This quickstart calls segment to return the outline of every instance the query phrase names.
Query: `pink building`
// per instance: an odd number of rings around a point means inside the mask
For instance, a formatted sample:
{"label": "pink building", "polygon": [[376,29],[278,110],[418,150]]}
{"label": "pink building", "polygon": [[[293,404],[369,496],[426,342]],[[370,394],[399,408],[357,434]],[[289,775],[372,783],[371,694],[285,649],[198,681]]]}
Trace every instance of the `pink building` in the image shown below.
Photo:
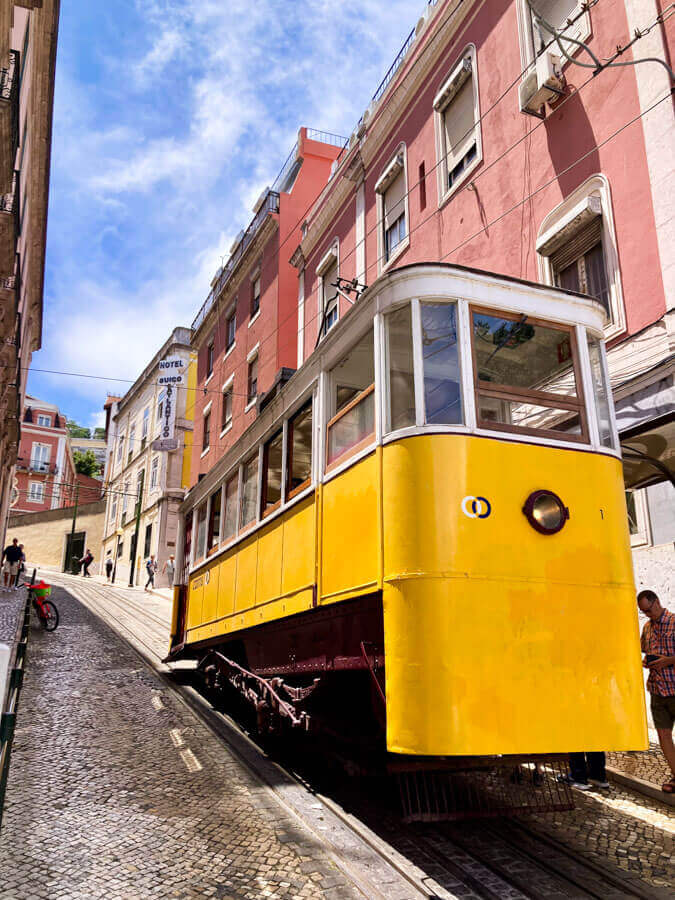
{"label": "pink building", "polygon": [[[670,76],[657,62],[595,71],[565,58],[563,51],[579,62],[590,63],[589,53],[562,38],[562,48],[534,18],[527,0],[459,3],[429,2],[339,158],[339,164],[309,214],[293,260],[298,269],[299,363],[308,358],[320,339],[347,312],[356,294],[336,291],[339,277],[369,286],[392,270],[419,263],[448,262],[560,286],[599,297],[606,309],[605,334],[625,458],[627,493],[638,583],[663,587],[673,579],[672,552],[675,529],[672,476],[675,447],[673,356],[675,348],[675,230],[672,205],[675,134]],[[560,33],[585,43],[601,61],[629,42],[637,29],[654,27],[621,56],[621,61],[655,56],[667,62],[672,59],[675,19],[659,22],[659,5],[652,0],[585,6],[572,0],[554,0],[539,5]]]}
{"label": "pink building", "polygon": [[194,332],[192,344],[198,355],[191,483],[210,470],[255,418],[259,409],[297,368],[298,304],[298,278],[290,258],[300,239],[304,216],[327,182],[333,163],[346,139],[338,136],[301,127],[296,144],[271,188],[263,192],[253,210],[254,216],[247,229],[239,234],[232,247],[229,259],[213,279],[210,293],[192,325]]}
{"label": "pink building", "polygon": [[103,485],[96,479],[76,473],[65,419],[56,406],[27,395],[22,418],[20,443],[11,498],[11,512],[39,512],[73,505],[77,486],[78,502],[87,503],[100,500]]}

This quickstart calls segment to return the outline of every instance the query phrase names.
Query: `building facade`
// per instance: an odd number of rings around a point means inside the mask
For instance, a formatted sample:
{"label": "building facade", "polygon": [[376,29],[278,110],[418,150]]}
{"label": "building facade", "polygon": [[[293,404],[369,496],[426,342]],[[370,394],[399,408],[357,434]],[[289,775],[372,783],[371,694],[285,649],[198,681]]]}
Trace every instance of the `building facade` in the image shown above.
{"label": "building facade", "polygon": [[308,215],[293,259],[298,268],[299,360],[307,360],[334,322],[348,313],[354,298],[336,292],[337,278],[369,285],[396,269],[425,262],[449,262],[576,290],[599,298],[605,308],[609,364],[623,449],[628,508],[638,585],[652,586],[666,595],[673,589],[675,418],[672,357],[675,350],[675,221],[671,199],[675,164],[675,131],[670,76],[665,67],[653,62],[612,68],[601,64],[640,33],[620,61],[655,57],[672,65],[675,19],[664,19],[655,0],[628,0],[616,6],[555,1],[540,4],[548,17],[545,24],[533,15],[536,0],[495,3],[430,2],[364,113],[323,192]]}
{"label": "building facade", "polygon": [[19,450],[22,411],[28,370],[33,352],[41,347],[45,253],[55,64],[60,0],[21,0],[0,3],[0,538],[4,538],[13,485],[13,469]]}
{"label": "building facade", "polygon": [[323,188],[345,139],[339,136],[304,128],[299,129],[298,140],[272,187],[263,191],[253,210],[254,216],[246,231],[239,234],[232,247],[229,259],[214,277],[209,295],[193,323],[193,347],[197,354],[197,385],[195,416],[195,441],[193,450],[191,483],[210,470],[255,418],[262,402],[270,398],[298,366],[297,346],[299,329],[297,273],[289,260],[300,238],[304,214]]}
{"label": "building facade", "polygon": [[[115,579],[122,584],[139,583],[144,571],[143,562],[154,553],[161,569],[170,555],[175,554],[178,508],[188,485],[192,447],[195,366],[191,365],[191,329],[177,327],[122,399],[111,397],[105,403],[107,452],[104,485],[107,501],[100,558],[102,571],[107,556],[116,561]],[[189,376],[175,395],[175,449],[168,451],[153,449],[153,443],[162,437],[162,424],[166,417],[167,392],[157,381],[161,374],[160,363],[169,358],[183,361],[184,369],[192,371],[192,384]],[[160,575],[155,584],[167,586],[167,577]],[[137,502],[140,506],[137,529]],[[133,539],[138,533],[138,547]]]}

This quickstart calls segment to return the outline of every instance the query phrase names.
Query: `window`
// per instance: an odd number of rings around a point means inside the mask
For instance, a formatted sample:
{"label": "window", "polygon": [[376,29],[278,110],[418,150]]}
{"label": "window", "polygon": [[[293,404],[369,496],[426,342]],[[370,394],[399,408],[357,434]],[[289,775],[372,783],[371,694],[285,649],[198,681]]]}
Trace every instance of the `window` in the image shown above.
{"label": "window", "polygon": [[479,426],[510,432],[521,432],[566,440],[588,440],[583,405],[577,390],[578,372],[573,328],[538,322],[524,315],[518,316],[480,310],[472,310],[472,334],[476,383],[477,418]]}
{"label": "window", "polygon": [[[581,0],[533,0],[532,4],[543,19],[554,28],[563,31],[564,35],[577,40],[584,41],[591,35],[589,12],[583,12]],[[551,33],[542,25],[536,25],[534,14],[526,0],[518,0],[518,16],[521,50],[521,58],[524,69],[543,48],[550,44],[550,51],[557,56],[561,56],[561,52]],[[577,45],[563,39],[562,44],[569,55],[573,56],[579,49]],[[572,24],[568,26],[567,21],[572,19]]]}
{"label": "window", "polygon": [[161,430],[161,426],[164,410],[164,405],[166,398],[166,390],[164,389],[159,393],[157,402],[156,425],[156,430],[158,434]]}
{"label": "window", "polygon": [[590,361],[594,399],[598,424],[600,443],[612,449],[615,445],[610,409],[609,392],[603,362],[603,351],[600,341],[592,335],[587,333],[587,338]]}
{"label": "window", "polygon": [[197,515],[197,529],[195,553],[195,562],[199,561],[205,557],[206,553],[206,528],[207,504],[205,501],[199,508]]}
{"label": "window", "polygon": [[44,482],[29,482],[29,491],[28,498],[29,502],[38,503],[42,503],[44,500]]}
{"label": "window", "polygon": [[222,398],[221,433],[228,429],[229,429],[232,424],[233,385],[232,380],[230,380],[227,386],[223,387]]}
{"label": "window", "polygon": [[264,445],[263,454],[263,472],[261,506],[261,513],[263,517],[277,508],[281,501],[283,437],[283,433],[280,431]]}
{"label": "window", "polygon": [[312,477],[311,467],[312,457],[312,400],[300,409],[288,422],[287,437],[287,466],[286,499],[288,499],[309,485]]}
{"label": "window", "polygon": [[145,470],[141,469],[137,474],[136,481],[136,500],[134,506],[134,510],[136,514],[136,509],[139,503],[140,503],[142,507],[143,497],[143,491],[145,474]]}
{"label": "window", "polygon": [[216,549],[220,541],[221,514],[222,496],[222,489],[218,488],[211,496],[211,500],[209,520],[207,540],[207,553]]}
{"label": "window", "polygon": [[419,206],[421,212],[426,208],[426,182],[425,165],[424,161],[419,166],[418,174],[419,194]]}
{"label": "window", "polygon": [[258,358],[256,354],[248,363],[247,392],[247,405],[252,404],[256,399],[258,391]]}
{"label": "window", "polygon": [[148,524],[145,529],[144,546],[144,559],[146,559],[150,556],[151,552],[152,532],[152,524]]}
{"label": "window", "polygon": [[155,456],[152,460],[151,466],[150,485],[150,489],[156,489],[158,486],[158,473],[159,457]]}
{"label": "window", "polygon": [[51,416],[38,414],[37,418],[37,422],[38,426],[45,427],[51,427]]}
{"label": "window", "polygon": [[225,488],[225,510],[223,528],[223,540],[229,540],[237,533],[237,523],[238,507],[237,503],[238,497],[238,473],[236,473],[226,481]]}
{"label": "window", "polygon": [[122,522],[124,523],[128,506],[129,498],[130,491],[131,487],[130,481],[126,481],[123,487],[123,491],[121,508],[122,514]]}
{"label": "window", "polygon": [[395,251],[404,241],[407,235],[406,214],[406,177],[404,153],[401,149],[385,169],[375,185],[375,190],[378,197],[378,215],[382,222],[382,253],[385,263],[389,261]]}
{"label": "window", "polygon": [[251,282],[251,293],[250,314],[250,318],[253,319],[258,314],[260,307],[260,293],[261,289],[260,280],[260,275]]}
{"label": "window", "polygon": [[124,543],[121,539],[118,543],[117,550],[117,557],[118,559],[122,557],[124,548]]}
{"label": "window", "polygon": [[128,452],[127,459],[127,464],[133,458],[135,446],[135,425],[132,425],[129,432]]}
{"label": "window", "polygon": [[457,424],[463,421],[455,303],[421,303],[420,308],[424,378],[425,423],[430,424]]}
{"label": "window", "polygon": [[435,117],[439,162],[439,179],[440,201],[444,200],[466,177],[477,165],[482,157],[480,129],[477,124],[480,118],[475,63],[475,49],[472,44],[465,52],[462,59],[441,87],[434,100]]}
{"label": "window", "polygon": [[203,420],[203,430],[202,449],[202,453],[208,450],[210,446],[210,421],[211,415],[210,411],[204,415]]}
{"label": "window", "polygon": [[334,244],[320,261],[316,269],[319,280],[318,290],[319,304],[319,320],[322,337],[326,335],[339,319],[339,296],[336,287],[339,269],[339,254],[338,245]]}
{"label": "window", "polygon": [[373,330],[370,329],[335,368],[330,372],[331,397],[333,416],[327,424],[327,465],[329,466],[347,453],[353,454],[371,441],[374,431],[374,385]]}
{"label": "window", "polygon": [[149,421],[150,407],[145,407],[143,414],[142,422],[141,439],[141,451],[144,449],[146,445],[149,427]]}
{"label": "window", "polygon": [[649,517],[647,499],[647,492],[644,490],[630,490],[625,492],[631,545],[632,547],[650,544],[650,538]]}
{"label": "window", "polygon": [[110,523],[114,526],[116,522],[117,512],[117,495],[112,493],[111,498],[110,506],[109,519]]}
{"label": "window", "polygon": [[546,216],[541,225],[536,244],[541,280],[546,283],[593,296],[604,306],[609,320],[603,332],[605,340],[623,331],[625,327],[625,315],[609,184],[603,175],[594,175],[588,179]]}
{"label": "window", "polygon": [[30,468],[37,472],[48,472],[49,468],[50,450],[50,445],[39,443],[32,443]]}
{"label": "window", "polygon": [[241,516],[240,527],[243,528],[253,523],[256,519],[256,505],[258,474],[258,455],[256,452],[243,466],[243,470],[241,508]]}
{"label": "window", "polygon": [[236,331],[236,309],[226,318],[226,351],[228,351],[235,345]]}
{"label": "window", "polygon": [[206,373],[208,379],[213,374],[214,356],[214,344],[213,340],[207,345],[206,356]]}
{"label": "window", "polygon": [[389,397],[388,430],[390,431],[416,424],[411,311],[411,307],[409,303],[403,307],[390,313],[385,317],[388,371],[388,391]]}
{"label": "window", "polygon": [[122,460],[124,447],[124,436],[123,434],[118,437],[117,458],[117,462],[120,462]]}

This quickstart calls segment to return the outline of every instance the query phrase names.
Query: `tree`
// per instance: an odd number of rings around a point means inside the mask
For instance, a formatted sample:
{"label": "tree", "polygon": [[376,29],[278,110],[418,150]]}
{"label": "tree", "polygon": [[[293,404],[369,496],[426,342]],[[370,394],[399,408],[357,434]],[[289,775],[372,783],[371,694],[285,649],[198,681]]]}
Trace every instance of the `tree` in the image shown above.
{"label": "tree", "polygon": [[75,450],[73,456],[76,472],[93,477],[95,477],[100,474],[100,465],[91,449],[84,452]]}
{"label": "tree", "polygon": [[93,438],[99,440],[105,440],[105,428],[101,427],[96,427],[93,432]]}
{"label": "tree", "polygon": [[70,436],[74,438],[82,438],[91,439],[91,433],[90,429],[77,424],[74,420],[70,419],[66,423],[67,430]]}

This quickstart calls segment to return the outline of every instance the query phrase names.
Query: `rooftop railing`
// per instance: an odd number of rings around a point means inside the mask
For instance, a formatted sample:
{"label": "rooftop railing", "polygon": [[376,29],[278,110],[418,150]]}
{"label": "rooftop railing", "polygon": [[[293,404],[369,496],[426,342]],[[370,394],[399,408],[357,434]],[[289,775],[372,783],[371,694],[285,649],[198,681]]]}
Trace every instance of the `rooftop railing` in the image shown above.
{"label": "rooftop railing", "polygon": [[[372,101],[377,102],[383,95],[387,88],[403,61],[403,60],[415,39],[416,32],[416,28],[413,28],[407,37],[401,49],[373,95]],[[427,6],[432,6],[436,5],[437,0],[427,0]]]}
{"label": "rooftop railing", "polygon": [[[286,184],[289,180],[289,175],[296,165],[298,148],[298,142],[296,142],[289,154],[272,186],[272,191],[284,192]],[[306,133],[307,139],[342,148],[346,145],[348,138],[333,133],[307,128]]]}
{"label": "rooftop railing", "polygon": [[279,193],[270,189],[255,216],[241,238],[227,261],[218,274],[217,279],[208,296],[192,324],[192,329],[196,331],[201,325],[220,294],[249,246],[267,218],[270,213],[279,213]]}

